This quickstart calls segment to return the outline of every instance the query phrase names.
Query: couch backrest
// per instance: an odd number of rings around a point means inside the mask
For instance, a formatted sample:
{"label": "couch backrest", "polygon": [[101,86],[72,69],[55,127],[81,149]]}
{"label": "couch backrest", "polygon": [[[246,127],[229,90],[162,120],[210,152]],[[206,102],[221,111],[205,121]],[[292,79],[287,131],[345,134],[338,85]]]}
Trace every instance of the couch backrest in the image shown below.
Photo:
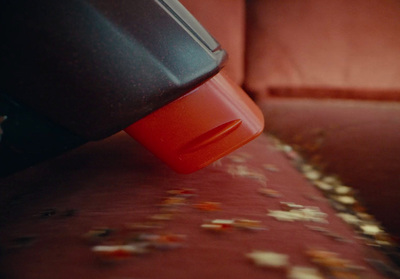
{"label": "couch backrest", "polygon": [[[267,94],[270,88],[289,87],[352,89],[370,90],[368,98],[393,100],[400,97],[400,2],[396,0],[340,0],[334,1],[304,0],[300,1],[286,0],[273,1],[267,0],[180,0],[215,37],[229,53],[230,59],[226,68],[230,76],[241,85],[244,81],[245,88],[256,94]],[[348,91],[339,94],[349,94],[353,98],[360,98],[364,96]]]}
{"label": "couch backrest", "polygon": [[242,85],[244,78],[244,65],[245,43],[245,0],[179,0],[202,24],[217,40],[228,53],[229,57],[225,70],[228,74],[237,84]]}

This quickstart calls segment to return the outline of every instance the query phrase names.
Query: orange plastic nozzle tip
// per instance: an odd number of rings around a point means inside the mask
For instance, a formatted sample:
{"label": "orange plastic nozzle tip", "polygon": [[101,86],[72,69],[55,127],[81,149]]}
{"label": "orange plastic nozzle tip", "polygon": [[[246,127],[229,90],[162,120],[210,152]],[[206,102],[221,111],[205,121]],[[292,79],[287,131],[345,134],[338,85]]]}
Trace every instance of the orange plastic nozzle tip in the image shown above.
{"label": "orange plastic nozzle tip", "polygon": [[180,173],[190,173],[202,168],[219,159],[255,138],[264,130],[264,120],[261,111],[242,89],[220,72],[208,81],[176,100],[141,119],[125,129],[126,132],[165,162],[173,169]]}

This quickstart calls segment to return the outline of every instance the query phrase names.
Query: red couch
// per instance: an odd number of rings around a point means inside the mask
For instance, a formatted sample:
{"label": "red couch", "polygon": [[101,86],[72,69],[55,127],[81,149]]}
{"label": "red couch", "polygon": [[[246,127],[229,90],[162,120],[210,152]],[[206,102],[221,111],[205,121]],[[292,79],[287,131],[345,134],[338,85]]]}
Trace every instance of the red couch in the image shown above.
{"label": "red couch", "polygon": [[[400,4],[396,1],[339,1],[328,3],[312,0],[298,2],[249,0],[251,1],[203,1],[208,3],[193,1],[182,1],[222,43],[232,55],[227,70],[259,103],[265,113],[266,130],[293,145],[325,172],[337,174],[348,184],[357,189],[368,207],[386,227],[396,234],[400,235],[400,218],[393,218],[393,212],[400,212],[400,145],[400,81],[397,77],[400,73],[400,39],[398,35],[400,30]],[[229,15],[223,21],[219,20],[219,14]]]}
{"label": "red couch", "polygon": [[[398,211],[400,163],[399,135],[400,119],[396,74],[399,70],[397,50],[400,45],[396,36],[400,22],[396,15],[400,8],[396,1],[339,1],[329,4],[318,1],[210,0],[181,0],[231,54],[225,71],[257,101],[265,113],[266,130],[297,148],[314,167],[308,164],[293,150],[266,133],[239,150],[206,168],[190,175],[177,175],[122,132],[102,141],[85,145],[69,153],[1,180],[1,194],[0,275],[6,278],[221,278],[381,278],[399,275],[395,264],[398,259],[395,235],[399,235],[400,225],[396,215]],[[354,188],[342,187],[341,182]]]}

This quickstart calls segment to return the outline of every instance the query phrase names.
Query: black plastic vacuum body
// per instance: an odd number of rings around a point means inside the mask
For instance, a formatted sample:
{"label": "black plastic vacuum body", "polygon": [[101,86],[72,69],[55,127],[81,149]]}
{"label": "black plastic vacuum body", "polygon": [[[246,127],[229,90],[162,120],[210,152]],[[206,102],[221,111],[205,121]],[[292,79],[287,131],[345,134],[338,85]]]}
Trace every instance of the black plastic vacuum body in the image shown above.
{"label": "black plastic vacuum body", "polygon": [[219,45],[177,0],[72,0],[64,1],[42,0],[11,0],[2,2],[0,13],[2,41],[0,45],[1,54],[0,109],[0,176],[4,176],[88,142],[105,138],[123,129],[156,110],[173,101],[219,72],[226,57]]}

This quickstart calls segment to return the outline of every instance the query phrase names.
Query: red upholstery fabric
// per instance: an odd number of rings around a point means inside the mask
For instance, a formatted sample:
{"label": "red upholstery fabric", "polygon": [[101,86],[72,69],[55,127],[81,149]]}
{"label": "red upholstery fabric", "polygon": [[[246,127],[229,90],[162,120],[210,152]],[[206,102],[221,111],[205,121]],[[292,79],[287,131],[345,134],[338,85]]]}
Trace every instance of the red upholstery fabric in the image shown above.
{"label": "red upholstery fabric", "polygon": [[[374,258],[386,261],[385,257],[363,243],[348,225],[338,218],[322,194],[305,179],[286,156],[272,145],[270,140],[264,135],[213,165],[191,175],[181,175],[174,173],[125,134],[121,133],[100,142],[88,144],[74,151],[0,181],[0,278],[86,278],[106,279],[167,278],[179,279],[188,278],[287,278],[286,271],[255,266],[245,255],[254,250],[266,250],[289,255],[290,266],[316,267],[304,254],[308,248],[319,248],[338,253],[341,257],[366,268],[361,278],[384,278],[367,263],[365,258]],[[347,181],[357,180],[361,177],[348,172],[358,163],[368,161],[368,171],[383,164],[383,172],[372,173],[376,179],[387,179],[387,174],[397,178],[397,147],[393,147],[396,141],[398,109],[388,105],[381,111],[378,106],[366,107],[357,105],[348,109],[349,103],[341,103],[337,106],[312,101],[290,102],[269,99],[265,106],[268,128],[295,143],[305,145],[315,143],[319,149],[310,156],[323,154],[334,161],[327,169],[343,173]],[[270,5],[291,8],[291,14],[301,29],[303,20],[308,28],[310,22],[304,17],[297,18],[298,7],[303,7],[308,12],[309,2],[267,1],[248,1],[250,9],[248,20],[250,31],[247,86],[253,90],[264,90],[272,84],[292,84],[304,79],[297,76],[297,62],[315,69],[304,81],[320,84],[319,70],[329,75],[329,82],[322,79],[321,85],[344,79],[340,60],[337,68],[326,67],[326,62],[334,62],[342,55],[331,56],[316,52],[310,53],[320,58],[331,57],[323,63],[308,61],[309,55],[305,55],[303,60],[291,57],[291,49],[268,47],[256,41],[265,42],[267,33],[262,22],[272,20],[274,30],[289,19],[279,7],[264,14],[264,8]],[[94,245],[81,236],[94,228],[106,227],[114,230],[106,243],[122,244],[134,232],[129,228],[133,223],[149,221],[153,215],[163,213],[161,205],[169,195],[168,190],[190,188],[196,195],[186,199],[172,213],[172,219],[164,221],[161,229],[151,229],[151,233],[173,233],[187,235],[182,247],[164,251],[155,251],[118,262],[106,263],[99,261],[91,250]],[[181,0],[229,52],[231,56],[227,72],[240,84],[243,78],[244,26],[244,1],[224,0],[207,1]],[[267,215],[268,210],[280,210],[282,201],[317,207],[327,215],[328,224],[317,224],[343,237],[346,241],[340,242],[307,228],[303,222],[280,222]],[[258,220],[266,230],[248,231],[234,229],[226,232],[210,232],[199,227],[207,220],[240,218]],[[393,213],[398,194],[392,187],[390,192],[382,191],[377,201],[371,198],[367,201],[377,214]],[[219,202],[221,210],[207,212],[197,209],[195,205],[202,202]],[[266,186],[276,190],[283,196],[275,198],[259,195],[259,189]],[[300,46],[302,33],[283,33],[288,41],[294,39],[295,47]],[[371,126],[345,120],[356,120],[369,124],[373,114],[378,120]],[[368,197],[372,197],[378,188],[364,186]],[[391,203],[380,211],[374,208],[385,201]],[[329,45],[321,37],[316,49]],[[397,24],[392,16],[381,24]],[[379,186],[385,189],[395,185],[386,180],[379,180],[389,184]],[[309,41],[305,40],[300,52],[307,50]],[[390,63],[387,74],[398,69]],[[373,143],[380,144],[380,148],[371,152]],[[374,133],[374,128],[385,126],[380,133]],[[331,128],[327,135],[319,132],[326,129],[326,125]],[[388,2],[396,13],[396,5],[392,0]],[[304,142],[295,137],[296,132],[300,133]],[[393,80],[390,75],[378,81]],[[359,157],[347,155],[356,150]],[[339,128],[331,127],[329,123],[336,123]],[[310,36],[317,36],[319,32],[311,32]],[[318,145],[322,134],[323,146]],[[360,68],[353,68],[350,73],[356,72]],[[271,172],[271,165],[278,170]],[[361,59],[369,54],[362,53]],[[331,43],[341,44],[333,39]]]}
{"label": "red upholstery fabric", "polygon": [[393,215],[400,210],[400,144],[400,103],[364,101],[302,99],[270,98],[261,103],[265,117],[266,129],[291,144],[297,145],[302,151],[318,165],[328,171],[339,175],[345,182],[359,190],[361,196],[365,201],[370,209],[383,224],[394,233],[400,235],[400,220]]}
{"label": "red upholstery fabric", "polygon": [[[246,50],[246,69],[245,86],[254,97],[260,99],[266,116],[266,129],[289,143],[297,144],[306,155],[328,171],[340,175],[345,182],[359,189],[361,195],[378,218],[393,232],[400,235],[400,221],[392,214],[399,211],[400,151],[398,143],[400,139],[399,83],[400,65],[400,39],[398,35],[400,30],[400,6],[398,1],[389,0],[381,1],[377,0],[369,1],[356,0],[327,2],[314,0],[300,1],[276,1],[250,0],[247,3]],[[364,102],[355,100],[396,101],[394,102]],[[324,99],[320,98],[335,98],[339,100]]]}
{"label": "red upholstery fabric", "polygon": [[246,87],[255,94],[261,95],[268,94],[268,87],[312,87],[397,89],[400,87],[400,79],[396,78],[400,75],[400,16],[400,3],[395,0],[378,0],[366,1],[360,0],[320,1],[316,0],[296,1],[279,1],[251,0],[247,3],[246,75],[245,82]]}
{"label": "red upholstery fabric", "polygon": [[227,73],[237,84],[241,85],[244,78],[244,62],[245,26],[245,0],[204,0],[200,1],[196,0],[182,0],[180,1],[217,40],[228,53],[229,59],[225,68]]}
{"label": "red upholstery fabric", "polygon": [[[86,145],[70,153],[17,174],[1,181],[1,225],[0,244],[2,248],[0,270],[4,278],[59,278],[97,278],[202,278],[286,278],[286,272],[253,265],[245,255],[254,250],[268,250],[289,255],[291,265],[314,266],[305,255],[305,249],[316,247],[339,253],[342,257],[366,268],[365,276],[372,278],[383,278],[363,260],[371,256],[371,250],[358,240],[350,227],[337,217],[334,211],[315,188],[311,186],[282,153],[273,147],[265,134],[215,165],[190,175],[181,175],[174,173],[126,135],[121,133],[103,141]],[[152,233],[164,232],[184,234],[188,237],[181,248],[154,252],[114,263],[103,263],[97,260],[91,251],[92,245],[83,240],[82,235],[93,228],[106,227],[115,229],[116,239],[128,231],[123,229],[125,224],[149,220],[149,216],[162,212],[160,205],[167,194],[168,189],[193,188],[196,195],[186,200],[173,214],[173,220],[164,221],[165,227]],[[329,224],[318,224],[341,235],[351,242],[339,242],[307,228],[303,222],[280,222],[267,215],[268,209],[280,209],[280,201],[288,201],[304,205],[317,206],[328,215]],[[213,233],[200,228],[204,220],[218,219],[243,218],[259,220],[267,230],[253,231],[233,230],[229,232]],[[207,212],[196,209],[192,205],[205,201],[220,202],[221,210]],[[283,194],[281,198],[272,198],[259,195],[258,190],[266,184]],[[27,247],[19,247],[12,239],[33,235],[35,241]],[[65,209],[76,209],[76,216],[64,216]],[[269,171],[264,164],[273,164],[279,171]],[[309,200],[308,195],[321,197],[315,200]],[[51,213],[42,214],[46,209],[52,209]]]}
{"label": "red upholstery fabric", "polygon": [[299,98],[334,99],[363,100],[388,101],[400,101],[400,90],[388,90],[370,89],[366,89],[362,90],[353,88],[329,88],[321,87],[317,88],[303,87],[269,87],[268,90],[268,96],[274,97]]}

